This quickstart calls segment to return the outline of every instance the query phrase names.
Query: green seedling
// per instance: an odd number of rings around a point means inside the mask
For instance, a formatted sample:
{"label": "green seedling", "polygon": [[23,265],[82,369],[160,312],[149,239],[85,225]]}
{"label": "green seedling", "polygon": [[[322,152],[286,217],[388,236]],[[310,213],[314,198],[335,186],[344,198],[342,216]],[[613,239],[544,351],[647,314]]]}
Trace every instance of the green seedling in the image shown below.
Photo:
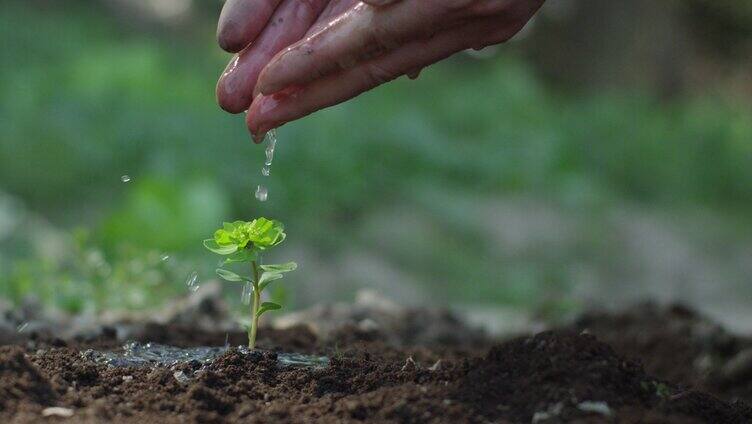
{"label": "green seedling", "polygon": [[225,268],[220,268],[216,270],[218,276],[229,282],[245,284],[244,293],[252,290],[251,311],[251,319],[248,328],[249,349],[254,349],[260,317],[266,312],[281,309],[282,305],[272,302],[261,302],[261,295],[271,282],[281,279],[285,273],[295,270],[298,265],[294,262],[267,265],[261,264],[260,258],[262,253],[279,244],[285,239],[284,227],[281,222],[264,218],[257,218],[250,222],[238,221],[231,223],[224,223],[222,228],[216,231],[213,238],[204,241],[204,246],[209,250],[226,258],[220,266],[242,263],[250,264],[251,276],[246,276],[237,274]]}

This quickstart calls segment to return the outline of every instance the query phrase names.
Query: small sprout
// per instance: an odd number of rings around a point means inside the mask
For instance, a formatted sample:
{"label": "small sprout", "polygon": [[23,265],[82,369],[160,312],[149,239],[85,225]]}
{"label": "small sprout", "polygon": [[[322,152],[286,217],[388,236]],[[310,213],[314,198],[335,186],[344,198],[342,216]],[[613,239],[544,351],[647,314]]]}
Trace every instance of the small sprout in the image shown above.
{"label": "small sprout", "polygon": [[671,390],[667,384],[655,381],[642,381],[641,384],[642,389],[646,391],[654,393],[658,397],[663,398],[667,398],[671,394]]}
{"label": "small sprout", "polygon": [[281,305],[271,302],[261,302],[261,295],[271,282],[281,279],[285,273],[293,271],[297,268],[297,264],[293,262],[266,265],[260,263],[260,253],[265,251],[281,243],[285,238],[284,228],[281,222],[263,218],[259,218],[249,222],[239,221],[231,223],[224,223],[222,228],[216,231],[213,238],[204,241],[204,245],[208,250],[225,257],[222,266],[238,263],[249,263],[251,275],[247,276],[238,274],[225,268],[220,268],[216,270],[218,276],[226,281],[241,283],[246,287],[250,287],[251,301],[251,319],[248,327],[249,349],[254,348],[260,318],[265,312],[282,309]]}

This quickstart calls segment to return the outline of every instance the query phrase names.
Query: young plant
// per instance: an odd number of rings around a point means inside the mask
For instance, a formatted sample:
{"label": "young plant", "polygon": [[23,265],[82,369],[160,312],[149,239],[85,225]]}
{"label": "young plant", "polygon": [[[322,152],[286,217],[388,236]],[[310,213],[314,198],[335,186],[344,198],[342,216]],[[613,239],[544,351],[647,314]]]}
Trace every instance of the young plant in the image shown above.
{"label": "young plant", "polygon": [[286,238],[282,222],[267,219],[262,217],[249,222],[241,221],[230,223],[224,223],[222,228],[214,232],[214,238],[205,240],[204,245],[208,250],[225,257],[222,266],[239,263],[246,263],[250,265],[251,276],[240,275],[224,268],[216,269],[218,276],[227,281],[232,282],[245,283],[244,294],[252,290],[251,313],[251,321],[248,329],[249,349],[254,348],[260,318],[265,312],[281,309],[281,305],[271,302],[261,302],[261,295],[271,282],[283,278],[284,273],[295,270],[297,266],[295,262],[280,264],[267,265],[261,264],[261,253],[281,243]]}

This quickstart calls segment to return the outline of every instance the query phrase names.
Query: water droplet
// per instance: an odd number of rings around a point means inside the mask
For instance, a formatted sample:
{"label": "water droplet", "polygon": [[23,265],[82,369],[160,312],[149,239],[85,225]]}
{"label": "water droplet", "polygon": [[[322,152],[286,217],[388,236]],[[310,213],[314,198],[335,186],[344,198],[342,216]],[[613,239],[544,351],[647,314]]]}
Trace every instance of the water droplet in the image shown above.
{"label": "water droplet", "polygon": [[268,166],[264,166],[261,172],[263,176],[267,176],[267,178],[270,174],[270,167]]}
{"label": "water droplet", "polygon": [[171,257],[167,254],[163,254],[160,258],[161,261],[165,262],[169,260],[170,258]]}
{"label": "water droplet", "polygon": [[241,296],[241,302],[245,305],[250,305],[251,301],[251,295],[253,290],[252,287],[251,283],[247,282],[246,282],[243,288]]}
{"label": "water droplet", "polygon": [[268,189],[264,186],[259,184],[255,193],[255,196],[259,201],[264,202],[267,200],[268,196]]}
{"label": "water droplet", "polygon": [[189,276],[186,281],[186,285],[191,292],[196,292],[199,288],[200,287],[199,282],[199,278],[198,274],[195,270]]}
{"label": "water droplet", "polygon": [[17,326],[17,332],[20,333],[24,332],[29,325],[29,323],[27,322],[25,322]]}
{"label": "water droplet", "polygon": [[131,181],[131,177],[130,176],[126,174],[121,176],[121,180],[123,183],[127,183]]}

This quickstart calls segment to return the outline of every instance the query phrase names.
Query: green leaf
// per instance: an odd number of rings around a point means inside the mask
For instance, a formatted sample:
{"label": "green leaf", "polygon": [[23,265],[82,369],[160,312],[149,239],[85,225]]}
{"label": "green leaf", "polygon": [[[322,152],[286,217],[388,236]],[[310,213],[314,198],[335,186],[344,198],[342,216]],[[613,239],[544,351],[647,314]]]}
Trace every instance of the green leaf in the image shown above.
{"label": "green leaf", "polygon": [[267,285],[273,281],[283,278],[284,275],[282,273],[270,272],[263,272],[259,279],[259,288],[262,292],[266,287]]}
{"label": "green leaf", "polygon": [[231,271],[224,269],[220,268],[215,270],[219,277],[227,281],[234,282],[248,282],[253,281],[248,277],[241,276]]}
{"label": "green leaf", "polygon": [[265,313],[266,312],[273,310],[278,310],[282,308],[282,306],[273,302],[266,302],[262,303],[260,308],[255,316],[259,317]]}
{"label": "green leaf", "polygon": [[223,229],[229,233],[231,233],[236,230],[236,228],[243,224],[242,221],[237,221],[233,223],[225,222],[223,224]]}
{"label": "green leaf", "polygon": [[215,240],[211,239],[206,239],[203,243],[206,248],[211,251],[217,254],[222,255],[229,255],[234,253],[238,250],[238,246],[233,244],[231,245],[219,245]]}
{"label": "green leaf", "polygon": [[253,245],[261,250],[280,244],[285,239],[284,226],[281,222],[261,217],[249,222],[247,228],[248,236]]}
{"label": "green leaf", "polygon": [[293,271],[297,268],[297,264],[294,262],[290,262],[283,264],[277,264],[261,265],[260,268],[264,271],[261,276],[259,286],[262,291],[270,282],[283,278],[284,273]]}
{"label": "green leaf", "polygon": [[241,263],[246,262],[250,262],[257,259],[257,254],[255,250],[247,249],[242,249],[232,254],[225,260],[223,264]]}
{"label": "green leaf", "polygon": [[282,273],[289,272],[293,271],[297,269],[297,265],[294,261],[282,264],[277,264],[261,265],[260,268],[266,272],[275,273]]}

